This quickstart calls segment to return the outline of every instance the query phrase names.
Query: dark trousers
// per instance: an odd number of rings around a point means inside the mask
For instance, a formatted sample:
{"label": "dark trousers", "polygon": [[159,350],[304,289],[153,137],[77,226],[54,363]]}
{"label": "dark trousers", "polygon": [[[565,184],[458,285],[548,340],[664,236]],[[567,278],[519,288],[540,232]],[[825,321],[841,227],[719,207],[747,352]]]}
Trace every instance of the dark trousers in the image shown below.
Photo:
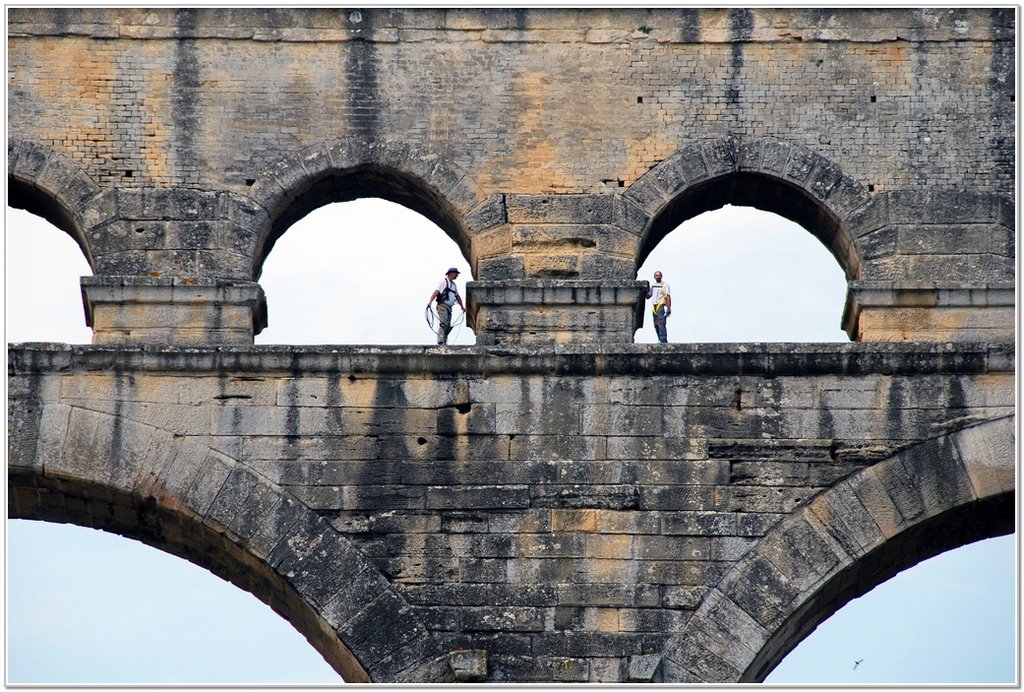
{"label": "dark trousers", "polygon": [[660,306],[655,314],[654,321],[654,326],[660,343],[667,343],[667,310],[664,306]]}

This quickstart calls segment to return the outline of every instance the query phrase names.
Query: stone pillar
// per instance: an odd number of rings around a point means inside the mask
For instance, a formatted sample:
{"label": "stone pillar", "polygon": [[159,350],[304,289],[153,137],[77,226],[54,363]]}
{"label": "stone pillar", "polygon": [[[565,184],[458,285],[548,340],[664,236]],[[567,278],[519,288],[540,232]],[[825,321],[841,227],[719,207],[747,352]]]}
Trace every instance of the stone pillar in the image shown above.
{"label": "stone pillar", "polygon": [[1015,337],[1015,296],[1013,282],[1002,282],[979,284],[951,282],[852,281],[849,285],[846,304],[842,320],[844,329],[853,341],[1012,341]]}
{"label": "stone pillar", "polygon": [[628,280],[583,280],[517,279],[513,280],[479,281],[467,283],[467,318],[469,326],[475,330],[478,345],[523,344],[538,345],[632,343],[635,332],[642,324],[647,282]]}
{"label": "stone pillar", "polygon": [[163,279],[138,276],[87,276],[80,279],[88,326],[93,328],[93,344],[132,344],[145,343],[185,345],[214,344],[251,345],[255,335],[267,325],[267,311],[264,293],[259,283],[186,278]]}

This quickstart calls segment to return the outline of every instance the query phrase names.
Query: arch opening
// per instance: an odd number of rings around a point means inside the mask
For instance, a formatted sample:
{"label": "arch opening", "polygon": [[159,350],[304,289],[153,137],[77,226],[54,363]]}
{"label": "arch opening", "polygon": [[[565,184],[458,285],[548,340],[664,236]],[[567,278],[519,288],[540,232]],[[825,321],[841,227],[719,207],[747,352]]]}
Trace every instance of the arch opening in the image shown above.
{"label": "arch opening", "polygon": [[340,677],[297,630],[257,598],[190,562],[115,533],[63,523],[15,519],[7,522],[9,560],[7,574],[8,601],[7,680],[10,684],[53,685],[217,685],[248,682],[283,685],[340,683]]}
{"label": "arch opening", "polygon": [[82,299],[80,279],[93,273],[88,260],[82,253],[81,244],[74,241],[74,236],[43,218],[26,210],[8,206],[6,211],[5,228],[6,271],[5,275],[6,331],[8,342],[47,341],[69,343],[92,343],[92,329],[86,325],[86,315]]}
{"label": "arch opening", "polygon": [[358,661],[329,626],[317,616],[281,575],[234,543],[222,532],[216,530],[177,507],[165,505],[152,496],[143,498],[105,485],[97,485],[86,480],[32,476],[11,472],[8,477],[8,491],[12,499],[9,506],[9,518],[70,524],[120,535],[187,561],[206,570],[257,598],[298,631],[343,679],[353,682],[368,682],[369,677]]}
{"label": "arch opening", "polygon": [[659,210],[651,222],[641,245],[638,257],[638,266],[643,264],[649,255],[668,234],[688,220],[706,212],[717,210],[725,206],[751,207],[780,216],[802,227],[821,242],[836,259],[848,280],[857,279],[860,271],[856,250],[842,229],[840,221],[828,208],[813,198],[803,189],[788,181],[759,173],[738,172],[704,181],[687,188]]}
{"label": "arch opening", "polygon": [[[848,342],[849,338],[841,326],[847,286],[843,271],[829,252],[808,230],[779,215],[751,207],[727,205],[693,216],[662,236],[662,240],[647,256],[636,278],[653,282],[654,271],[661,271],[671,290],[673,314],[668,320],[668,340],[676,342]],[[642,328],[634,337],[638,343],[654,343],[656,337],[649,308]]]}
{"label": "arch opening", "polygon": [[[922,522],[902,532],[833,576],[788,617],[761,649],[741,678],[744,682],[763,682],[798,645],[813,633],[818,626],[830,618],[852,601],[866,595],[895,576],[941,554],[988,539],[1011,535],[1015,532],[1016,493],[1008,491],[958,506]],[[942,680],[942,682],[973,682],[969,680]],[[852,655],[849,662],[854,663],[858,657]],[[819,682],[837,682],[833,679]],[[920,683],[933,680],[915,680]]]}
{"label": "arch opening", "polygon": [[365,165],[341,170],[330,170],[307,184],[302,190],[295,192],[277,209],[271,211],[272,219],[267,237],[257,254],[254,278],[260,279],[264,263],[275,245],[291,227],[316,209],[335,203],[350,202],[365,198],[377,198],[403,206],[428,219],[454,242],[465,259],[471,251],[469,239],[459,220],[459,215],[450,203],[434,188],[408,175],[389,167],[378,165]]}
{"label": "arch opening", "polygon": [[82,233],[75,221],[73,213],[58,199],[37,187],[20,180],[13,175],[8,175],[8,208],[22,210],[49,223],[72,238],[79,248],[91,267],[93,263],[90,251]]}
{"label": "arch opening", "polygon": [[1016,680],[1017,660],[1017,633],[1016,540],[1013,534],[979,541],[935,556],[899,574],[845,605],[824,621],[783,658],[763,681],[768,684],[796,685],[811,684],[906,685],[961,685],[1008,684]]}
{"label": "arch opening", "polygon": [[[467,282],[473,278],[463,250],[440,225],[411,208],[383,198],[363,198],[320,206],[295,223],[278,241],[273,252],[266,258],[260,282],[268,299],[268,325],[256,338],[257,344],[432,344],[437,341],[425,310],[429,296],[451,265],[462,271],[456,283],[465,304]],[[475,343],[475,336],[457,307],[448,344],[463,345]]]}

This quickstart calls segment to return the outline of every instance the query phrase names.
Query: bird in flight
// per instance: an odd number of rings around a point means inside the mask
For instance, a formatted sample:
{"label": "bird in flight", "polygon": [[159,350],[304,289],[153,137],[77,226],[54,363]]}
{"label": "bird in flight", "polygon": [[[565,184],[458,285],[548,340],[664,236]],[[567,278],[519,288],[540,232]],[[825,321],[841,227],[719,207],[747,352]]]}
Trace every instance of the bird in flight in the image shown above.
{"label": "bird in flight", "polygon": [[864,659],[858,659],[860,660],[856,660],[854,663],[853,669],[856,670],[861,663],[862,663]]}

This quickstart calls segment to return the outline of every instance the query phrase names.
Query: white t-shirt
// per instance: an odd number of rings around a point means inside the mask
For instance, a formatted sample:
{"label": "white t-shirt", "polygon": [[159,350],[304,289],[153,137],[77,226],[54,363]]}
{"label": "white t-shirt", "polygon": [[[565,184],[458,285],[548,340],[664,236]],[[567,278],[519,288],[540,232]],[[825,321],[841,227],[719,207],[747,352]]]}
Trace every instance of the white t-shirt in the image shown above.
{"label": "white t-shirt", "polygon": [[446,300],[440,301],[450,306],[456,304],[456,296],[458,293],[457,284],[453,281],[449,281],[445,276],[440,282],[436,290],[439,292],[439,299],[447,287],[449,289]]}
{"label": "white t-shirt", "polygon": [[670,295],[669,285],[664,282],[660,283],[656,283],[652,285],[652,298],[654,305],[658,305],[662,300],[664,296]]}

